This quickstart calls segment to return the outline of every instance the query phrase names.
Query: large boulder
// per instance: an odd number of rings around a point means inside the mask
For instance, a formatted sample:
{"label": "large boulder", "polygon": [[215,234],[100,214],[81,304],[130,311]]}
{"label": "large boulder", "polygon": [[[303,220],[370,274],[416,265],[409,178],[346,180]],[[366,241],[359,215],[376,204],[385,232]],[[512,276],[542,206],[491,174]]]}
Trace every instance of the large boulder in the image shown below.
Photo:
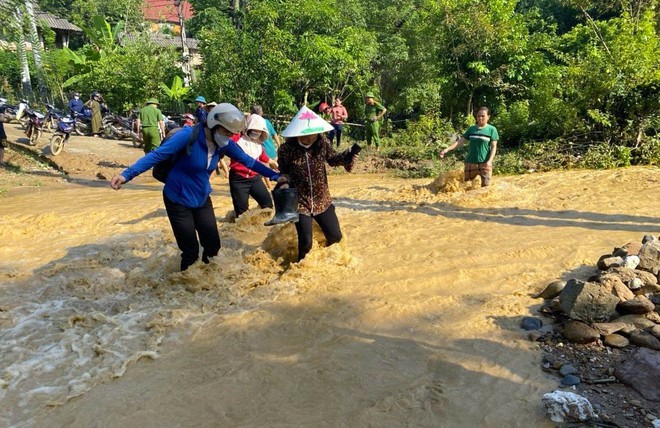
{"label": "large boulder", "polygon": [[630,342],[638,346],[655,350],[656,351],[660,351],[660,340],[651,334],[645,331],[634,331],[630,336]]}
{"label": "large boulder", "polygon": [[621,331],[627,328],[630,324],[622,322],[613,322],[609,323],[594,323],[593,328],[597,330],[601,335],[606,336],[610,335],[617,332]]}
{"label": "large boulder", "polygon": [[572,342],[580,344],[584,344],[593,342],[597,341],[600,337],[600,333],[595,329],[584,323],[577,321],[569,321],[564,328],[562,333],[564,337],[565,337]]}
{"label": "large boulder", "polygon": [[634,298],[635,296],[628,286],[617,276],[612,274],[607,274],[599,277],[599,282],[609,289],[614,296],[618,297],[622,301],[626,301]]}
{"label": "large boulder", "polygon": [[650,328],[657,324],[643,315],[629,314],[631,315],[625,315],[615,319],[613,322],[631,324],[637,329],[641,329]]}
{"label": "large boulder", "polygon": [[612,254],[614,256],[625,257],[631,255],[638,255],[642,245],[642,243],[638,242],[630,242],[620,247],[615,248]]}
{"label": "large boulder", "polygon": [[611,274],[618,276],[623,282],[627,284],[631,280],[636,277],[634,269],[623,267],[613,267],[602,273],[602,275]]}
{"label": "large boulder", "polygon": [[652,273],[657,276],[660,271],[660,240],[651,240],[644,244],[640,250],[639,253],[640,262],[638,266],[638,269],[647,271]]}
{"label": "large boulder", "polygon": [[632,299],[620,302],[617,306],[617,311],[623,314],[645,314],[654,311],[655,305],[647,297],[640,295],[636,296]]}
{"label": "large boulder", "polygon": [[557,423],[572,422],[583,422],[597,417],[590,402],[586,398],[571,392],[557,390],[553,392],[544,394],[543,399],[544,404],[552,421]]}
{"label": "large boulder", "polygon": [[597,283],[580,281],[575,279],[570,279],[560,294],[560,309],[571,318],[591,324],[595,322],[607,322],[615,312],[616,306],[619,302],[619,298],[613,295],[607,288]]}
{"label": "large boulder", "polygon": [[614,373],[615,377],[622,382],[631,386],[645,398],[652,401],[660,402],[660,388],[657,387],[660,385],[660,352],[644,348],[640,348],[627,360],[617,367]]}
{"label": "large boulder", "polygon": [[602,255],[597,262],[597,267],[602,270],[607,270],[616,267],[620,267],[624,265],[624,259],[621,257],[609,255]]}

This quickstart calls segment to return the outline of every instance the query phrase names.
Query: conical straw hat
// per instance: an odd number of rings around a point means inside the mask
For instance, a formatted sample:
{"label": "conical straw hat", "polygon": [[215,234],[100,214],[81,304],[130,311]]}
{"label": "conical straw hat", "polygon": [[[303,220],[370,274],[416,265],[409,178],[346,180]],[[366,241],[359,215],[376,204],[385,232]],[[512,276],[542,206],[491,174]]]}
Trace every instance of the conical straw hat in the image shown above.
{"label": "conical straw hat", "polygon": [[306,106],[303,106],[298,112],[287,127],[281,134],[284,137],[295,137],[321,133],[331,131],[334,129],[328,122],[324,120]]}

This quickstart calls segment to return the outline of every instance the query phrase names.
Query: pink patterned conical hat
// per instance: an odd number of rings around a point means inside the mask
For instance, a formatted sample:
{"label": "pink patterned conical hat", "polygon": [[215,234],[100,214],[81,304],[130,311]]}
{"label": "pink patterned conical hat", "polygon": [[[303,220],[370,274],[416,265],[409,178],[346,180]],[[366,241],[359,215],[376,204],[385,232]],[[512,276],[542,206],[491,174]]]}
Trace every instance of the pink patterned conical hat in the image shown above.
{"label": "pink patterned conical hat", "polygon": [[295,137],[321,133],[331,131],[334,129],[329,123],[320,117],[306,106],[303,106],[294,117],[286,128],[281,134],[284,137]]}

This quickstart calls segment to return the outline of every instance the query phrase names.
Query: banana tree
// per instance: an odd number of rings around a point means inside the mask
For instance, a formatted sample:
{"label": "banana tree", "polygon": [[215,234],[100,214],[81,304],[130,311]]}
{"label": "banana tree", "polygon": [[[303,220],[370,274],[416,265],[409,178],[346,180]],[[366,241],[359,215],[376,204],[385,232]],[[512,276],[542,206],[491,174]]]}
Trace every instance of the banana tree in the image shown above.
{"label": "banana tree", "polygon": [[174,76],[172,84],[170,88],[164,83],[160,82],[159,86],[165,95],[170,98],[176,101],[181,101],[190,91],[192,87],[184,87],[183,80],[178,76]]}
{"label": "banana tree", "polygon": [[70,62],[74,64],[78,73],[70,78],[63,84],[63,88],[69,87],[83,80],[91,74],[95,64],[110,54],[116,53],[120,47],[119,40],[119,36],[123,28],[124,23],[119,23],[112,27],[103,17],[95,16],[91,20],[93,25],[90,27],[82,27],[85,34],[93,44],[94,48],[75,52],[66,47],[63,50],[67,56]]}

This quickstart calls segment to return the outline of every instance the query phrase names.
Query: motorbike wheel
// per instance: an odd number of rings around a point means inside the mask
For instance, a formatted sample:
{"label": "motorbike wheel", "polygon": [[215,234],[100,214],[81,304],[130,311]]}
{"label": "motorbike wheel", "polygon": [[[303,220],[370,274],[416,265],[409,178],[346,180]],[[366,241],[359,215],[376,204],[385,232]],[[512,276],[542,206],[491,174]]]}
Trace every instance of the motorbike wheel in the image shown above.
{"label": "motorbike wheel", "polygon": [[50,147],[51,153],[53,156],[60,154],[64,146],[64,139],[62,135],[58,134],[55,134],[51,137],[50,142]]}
{"label": "motorbike wheel", "polygon": [[115,136],[113,131],[111,127],[108,125],[103,128],[103,137],[107,139],[115,139]]}
{"label": "motorbike wheel", "polygon": [[29,144],[33,146],[36,145],[40,137],[41,137],[42,131],[38,129],[33,129],[29,138]]}
{"label": "motorbike wheel", "polygon": [[52,119],[45,122],[44,129],[45,131],[50,133],[57,129],[58,125],[58,123],[57,119]]}
{"label": "motorbike wheel", "polygon": [[28,118],[22,118],[18,120],[19,124],[21,127],[21,129],[26,130],[28,126],[29,120]]}

